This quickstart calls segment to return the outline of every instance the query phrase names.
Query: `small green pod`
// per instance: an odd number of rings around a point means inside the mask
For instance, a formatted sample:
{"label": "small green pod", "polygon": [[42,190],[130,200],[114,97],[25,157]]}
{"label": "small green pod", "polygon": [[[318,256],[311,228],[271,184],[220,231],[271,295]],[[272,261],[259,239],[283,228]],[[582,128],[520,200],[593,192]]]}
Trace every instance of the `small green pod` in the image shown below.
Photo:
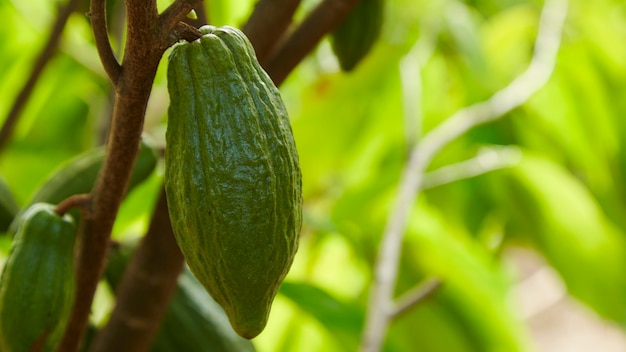
{"label": "small green pod", "polygon": [[341,69],[346,72],[352,71],[357,65],[369,52],[379,37],[383,21],[384,0],[361,0],[347,17],[331,34],[331,46],[339,62]]}
{"label": "small green pod", "polygon": [[[56,170],[52,172],[33,196],[28,204],[33,204],[41,202],[56,204],[75,194],[80,194],[89,193],[93,187],[104,161],[105,153],[104,147],[99,147],[87,151],[75,157],[67,162]],[[154,170],[158,161],[158,157],[155,150],[142,140],[135,164],[129,181],[128,190],[129,191],[149,177]],[[15,233],[18,223],[14,220],[9,229],[9,234]],[[73,209],[69,213],[78,220],[80,214],[78,209]],[[20,217],[18,213],[17,220]]]}
{"label": "small green pod", "polygon": [[34,350],[43,352],[54,351],[64,332],[70,314],[74,296],[75,281],[74,266],[74,242],[76,234],[76,227],[70,215],[58,216],[53,205],[44,203],[35,203],[23,214],[8,258],[0,278],[0,352],[21,352]]}

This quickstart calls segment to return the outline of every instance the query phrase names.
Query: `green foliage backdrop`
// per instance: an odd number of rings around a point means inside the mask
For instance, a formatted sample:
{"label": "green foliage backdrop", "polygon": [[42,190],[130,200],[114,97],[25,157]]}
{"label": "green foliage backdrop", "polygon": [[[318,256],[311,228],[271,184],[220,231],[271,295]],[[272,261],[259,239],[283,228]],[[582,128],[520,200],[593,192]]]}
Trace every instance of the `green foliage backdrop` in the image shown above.
{"label": "green foliage backdrop", "polygon": [[[511,291],[518,279],[504,259],[509,248],[522,246],[538,252],[559,274],[571,295],[616,326],[626,326],[626,122],[626,3],[617,0],[571,1],[570,5],[556,67],[548,83],[525,103],[496,122],[477,127],[444,149],[433,161],[429,171],[471,159],[471,165],[495,161],[496,169],[476,176],[436,186],[444,174],[432,173],[431,183],[412,209],[399,268],[398,297],[425,278],[436,277],[444,283],[432,296],[391,323],[384,351],[530,351],[532,343]],[[341,73],[326,40],[292,73],[281,89],[290,114],[302,165],[305,200],[305,224],[297,259],[278,297],[266,331],[254,341],[259,351],[356,351],[360,343],[379,244],[412,144],[456,111],[490,97],[525,70],[533,54],[533,45],[543,2],[518,0],[435,1],[387,0],[383,34],[371,53],[351,74]],[[0,158],[0,172],[22,206],[48,174],[72,156],[102,143],[105,117],[109,114],[111,93],[108,81],[100,66],[87,19],[78,12],[71,17],[57,54],[42,76],[20,120],[11,143]],[[5,116],[46,36],[57,2],[0,0],[0,116]],[[144,232],[162,177],[161,168],[149,181],[134,191],[124,203],[114,230],[115,239],[134,237]],[[167,105],[164,59],[155,83],[145,126],[145,137],[163,147]],[[213,24],[242,25],[255,2],[241,1],[209,1],[206,5]],[[110,307],[111,293],[99,292],[94,320],[102,319]],[[303,14],[315,4],[313,0],[304,2]],[[121,41],[113,36],[114,48]],[[4,256],[9,245],[3,240]]]}

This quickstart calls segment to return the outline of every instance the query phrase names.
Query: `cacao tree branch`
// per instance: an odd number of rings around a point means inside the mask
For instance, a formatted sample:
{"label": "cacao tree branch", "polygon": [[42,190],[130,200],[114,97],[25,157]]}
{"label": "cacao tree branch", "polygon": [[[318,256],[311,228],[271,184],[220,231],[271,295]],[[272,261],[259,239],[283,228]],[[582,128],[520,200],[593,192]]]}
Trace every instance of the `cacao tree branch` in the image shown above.
{"label": "cacao tree branch", "polygon": [[177,287],[177,278],[184,265],[184,259],[178,247],[171,227],[165,193],[162,189],[147,233],[142,240],[117,290],[117,303],[106,326],[98,335],[92,345],[91,352],[100,352],[112,351],[121,352],[135,352],[148,351],[156,334],[160,327],[162,319],[173,296]]}
{"label": "cacao tree branch", "polygon": [[290,24],[291,24],[293,15],[300,4],[302,0],[260,0],[256,4],[253,12],[242,29],[253,45],[259,63],[263,66],[275,45],[280,40]]}
{"label": "cacao tree branch", "polygon": [[46,43],[37,57],[32,67],[29,77],[15,99],[4,122],[0,131],[0,151],[6,146],[13,132],[20,115],[34,89],[37,82],[47,64],[54,56],[57,47],[66,24],[70,16],[78,7],[82,0],[70,0],[67,4],[60,9],[49,35]]}
{"label": "cacao tree branch", "polygon": [[192,26],[185,22],[179,22],[172,32],[173,33],[173,37],[177,39],[176,42],[180,38],[184,39],[189,42],[193,41],[201,37],[202,33],[196,28]]}
{"label": "cacao tree branch", "polygon": [[208,24],[209,20],[207,14],[206,7],[204,6],[204,2],[200,1],[194,8],[195,12],[196,12],[197,18],[196,22],[200,25]]}
{"label": "cacao tree branch", "polygon": [[[58,351],[75,351],[87,322],[94,293],[104,267],[110,233],[128,182],[138,149],[146,103],[149,95],[149,90],[156,71],[156,63],[152,63],[152,67],[147,66],[151,62],[146,62],[146,66],[152,73],[142,72],[132,79],[127,80],[131,83],[117,89],[113,113],[113,117],[104,164],[92,193],[92,215],[83,217],[79,229],[79,248],[77,260],[77,290],[71,318],[67,329]],[[120,83],[125,82],[126,69],[120,77]],[[145,83],[133,81],[142,77]],[[133,93],[127,93],[127,89],[134,89]]]}
{"label": "cacao tree branch", "polygon": [[[138,149],[147,103],[160,59],[166,49],[174,41],[171,37],[171,28],[165,28],[161,25],[155,0],[126,0],[127,18],[127,43],[121,72],[116,84],[112,121],[106,148],[106,155],[102,170],[91,193],[92,197],[91,216],[83,216],[79,229],[77,268],[77,290],[72,312],[65,334],[58,348],[59,352],[76,351],[86,326],[94,293],[104,268],[111,230],[125,192]],[[171,18],[174,25],[187,13],[182,13],[180,19]]]}
{"label": "cacao tree branch", "polygon": [[198,4],[202,3],[202,0],[176,0],[168,7],[163,11],[159,17],[159,20],[164,33],[170,33],[185,16],[193,9],[198,6]]}
{"label": "cacao tree branch", "polygon": [[184,19],[184,23],[188,24],[195,28],[198,28],[209,23],[208,20],[206,10],[203,2],[201,2],[195,6],[193,10],[198,18],[194,19],[187,17]]}
{"label": "cacao tree branch", "polygon": [[551,75],[555,65],[568,5],[568,0],[547,0],[541,15],[534,53],[528,69],[507,86],[496,93],[488,100],[462,109],[431,131],[414,147],[404,170],[393,210],[389,215],[379,250],[369,301],[365,329],[362,337],[361,352],[375,352],[380,350],[393,314],[393,294],[396,284],[399,258],[408,216],[423,186],[424,171],[432,159],[441,149],[473,127],[501,118],[505,114],[522,104],[545,84]]}
{"label": "cacao tree branch", "polygon": [[91,196],[88,194],[77,194],[69,197],[58,204],[55,211],[58,215],[62,216],[70,210],[75,207],[80,207],[82,213],[84,214],[89,212],[89,207],[91,200]]}
{"label": "cacao tree branch", "polygon": [[106,22],[106,0],[91,0],[89,17],[90,17],[97,50],[104,69],[112,83],[116,85],[121,72],[121,67],[115,56],[109,40],[107,23]]}
{"label": "cacao tree branch", "polygon": [[313,10],[288,38],[285,42],[281,44],[276,50],[267,60],[264,68],[278,87],[285,80],[287,76],[300,62],[301,60],[315,48],[324,35],[332,31],[350,12],[360,0],[324,0]]}

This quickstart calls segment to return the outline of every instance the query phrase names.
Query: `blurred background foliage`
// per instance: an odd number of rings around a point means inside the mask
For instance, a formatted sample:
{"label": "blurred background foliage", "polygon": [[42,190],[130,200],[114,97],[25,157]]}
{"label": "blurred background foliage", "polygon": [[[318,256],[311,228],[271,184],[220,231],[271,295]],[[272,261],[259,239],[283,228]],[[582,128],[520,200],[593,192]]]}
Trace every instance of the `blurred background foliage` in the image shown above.
{"label": "blurred background foliage", "polygon": [[[521,279],[518,270],[506,257],[512,248],[522,248],[540,255],[559,275],[569,294],[615,327],[626,327],[626,122],[626,2],[615,0],[572,0],[555,71],[548,84],[522,106],[495,123],[477,127],[447,147],[432,161],[431,170],[486,155],[506,160],[501,168],[475,177],[439,185],[436,178],[413,208],[402,255],[397,295],[405,292],[427,277],[441,278],[443,285],[430,298],[392,322],[384,351],[534,351],[532,337],[513,291]],[[370,55],[350,74],[340,72],[327,39],[292,73],[281,89],[292,119],[304,178],[305,220],[299,253],[272,311],[267,330],[254,341],[259,351],[355,351],[359,345],[378,246],[410,148],[423,135],[460,108],[486,99],[521,73],[530,61],[542,2],[519,0],[386,0],[384,31]],[[81,12],[71,16],[58,52],[42,76],[18,124],[10,146],[0,155],[0,170],[20,205],[24,205],[49,173],[74,155],[102,144],[113,93],[99,63],[87,18]],[[59,3],[36,0],[0,0],[0,97],[0,116],[5,116],[45,39]],[[162,168],[125,199],[114,232],[118,240],[144,233],[162,177]],[[145,126],[145,138],[162,147],[168,107],[164,59],[154,86]],[[242,26],[253,7],[254,1],[204,1],[212,24]],[[113,45],[120,50],[123,36],[120,1],[108,1]],[[111,304],[111,292],[98,292],[94,320],[104,319]],[[303,3],[299,19],[318,2],[312,0]],[[5,256],[8,244],[4,238],[1,245]]]}

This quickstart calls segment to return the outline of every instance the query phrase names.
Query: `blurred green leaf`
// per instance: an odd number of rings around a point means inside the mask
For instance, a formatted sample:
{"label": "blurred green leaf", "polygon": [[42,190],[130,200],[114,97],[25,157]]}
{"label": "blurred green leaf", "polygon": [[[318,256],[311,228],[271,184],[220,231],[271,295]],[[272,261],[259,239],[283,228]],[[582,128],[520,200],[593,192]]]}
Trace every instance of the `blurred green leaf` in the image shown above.
{"label": "blurred green leaf", "polygon": [[162,175],[158,175],[154,172],[129,193],[122,203],[112,231],[114,239],[122,239],[143,234],[147,231],[154,207],[162,187]]}
{"label": "blurred green leaf", "polygon": [[408,254],[424,271],[441,279],[444,285],[439,294],[449,308],[453,309],[464,328],[480,347],[479,351],[528,351],[527,340],[523,326],[509,300],[509,282],[507,277],[489,252],[460,229],[456,229],[448,225],[444,213],[438,211],[422,201],[415,209],[409,221],[408,237],[409,245]]}
{"label": "blurred green leaf", "polygon": [[361,332],[364,322],[364,316],[361,307],[347,302],[343,302],[318,287],[308,284],[285,281],[280,288],[280,293],[289,299],[305,312],[316,318],[328,331],[333,336],[343,345],[345,349],[350,351],[357,350]]}
{"label": "blurred green leaf", "polygon": [[511,170],[508,185],[512,191],[507,195],[524,211],[517,214],[525,217],[518,221],[525,221],[531,224],[528,235],[554,268],[559,272],[571,293],[589,305],[603,316],[621,323],[626,323],[626,278],[623,273],[626,268],[626,248],[623,237],[605,217],[597,203],[587,189],[564,169],[550,160],[537,156],[526,156],[519,166]]}
{"label": "blurred green leaf", "polygon": [[228,25],[236,27],[241,27],[252,9],[253,1],[247,0],[213,0],[206,2],[207,12],[210,22],[210,24],[218,26]]}
{"label": "blurred green leaf", "polygon": [[438,294],[436,296],[417,306],[411,311],[397,319],[390,328],[389,334],[390,348],[385,349],[386,352],[395,351],[411,351],[419,348],[419,352],[438,352],[442,351],[457,352],[476,352],[483,351],[481,343],[471,334],[471,329],[467,329],[463,322],[459,317],[454,308],[447,305],[437,298]]}

